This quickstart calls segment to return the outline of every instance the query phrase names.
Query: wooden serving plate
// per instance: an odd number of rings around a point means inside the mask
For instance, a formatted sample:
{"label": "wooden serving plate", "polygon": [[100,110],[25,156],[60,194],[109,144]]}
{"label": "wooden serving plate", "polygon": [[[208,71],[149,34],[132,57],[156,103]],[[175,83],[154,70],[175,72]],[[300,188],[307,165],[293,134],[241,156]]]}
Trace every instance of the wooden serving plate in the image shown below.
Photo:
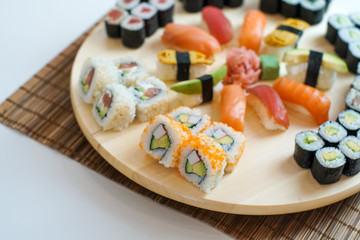
{"label": "wooden serving plate", "polygon": [[[104,24],[99,24],[83,44],[78,53],[74,63],[71,78],[71,97],[74,112],[82,131],[92,145],[111,165],[131,179],[146,188],[159,194],[183,203],[206,209],[228,213],[257,215],[280,214],[298,212],[316,208],[336,202],[360,191],[360,174],[352,177],[342,176],[339,182],[329,185],[320,185],[312,176],[310,170],[302,169],[297,165],[292,156],[294,149],[294,136],[301,131],[311,129],[317,131],[317,127],[310,116],[288,108],[290,127],[287,131],[269,131],[264,128],[251,108],[247,108],[245,124],[246,149],[236,169],[231,173],[225,175],[221,183],[208,194],[203,193],[195,186],[183,178],[175,168],[171,169],[166,168],[149,157],[139,147],[140,136],[147,123],[134,122],[125,131],[103,131],[97,124],[91,113],[92,106],[84,103],[79,94],[78,84],[80,71],[82,64],[87,57],[101,57],[109,59],[114,59],[129,56],[135,56],[145,62],[148,72],[155,75],[156,69],[157,53],[167,47],[159,41],[164,29],[159,29],[156,34],[147,39],[142,47],[134,50],[123,47],[119,39],[111,39],[106,36]],[[234,30],[235,36],[232,42],[223,48],[223,51],[215,56],[216,61],[208,70],[214,70],[225,62],[226,51],[237,44],[237,40],[245,13],[251,9],[257,9],[258,1],[247,1],[243,6],[235,9],[225,8],[224,12],[231,22]],[[344,98],[354,77],[354,74],[340,74],[332,89],[324,93],[332,100],[329,118],[334,121],[338,113],[344,109]],[[323,22],[305,31],[299,43],[299,47],[334,53],[333,48],[325,39],[326,18]],[[183,11],[180,3],[177,2],[174,19],[176,23],[202,26],[201,13],[190,14]],[[218,104],[214,102],[198,106],[203,112],[211,115],[212,121],[218,121]],[[279,15],[268,15],[268,22],[264,34],[270,33],[283,18]]]}

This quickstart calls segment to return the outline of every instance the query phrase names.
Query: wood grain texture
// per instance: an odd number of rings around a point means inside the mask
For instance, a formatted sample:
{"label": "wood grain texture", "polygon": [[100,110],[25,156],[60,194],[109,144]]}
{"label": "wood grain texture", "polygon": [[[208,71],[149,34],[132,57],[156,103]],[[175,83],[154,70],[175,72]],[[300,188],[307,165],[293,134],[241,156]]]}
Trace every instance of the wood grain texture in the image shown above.
{"label": "wood grain texture", "polygon": [[[128,129],[121,132],[113,131],[102,131],[96,123],[91,114],[91,106],[84,103],[79,96],[78,81],[81,66],[86,57],[101,57],[112,59],[129,56],[136,56],[145,62],[149,73],[156,75],[156,53],[165,48],[159,40],[163,30],[158,30],[156,34],[147,39],[143,46],[135,50],[124,48],[119,40],[107,38],[103,24],[99,24],[89,36],[80,49],[75,59],[71,76],[71,98],[75,115],[81,129],[93,147],[113,166],[128,177],[144,187],[159,194],[183,203],[202,208],[229,213],[259,215],[289,213],[298,212],[316,208],[330,204],[343,199],[360,191],[360,175],[349,177],[342,176],[341,180],[334,184],[324,186],[318,184],[309,171],[300,168],[292,158],[294,147],[294,135],[300,131],[309,129],[316,130],[317,127],[310,116],[289,109],[290,128],[284,132],[265,130],[253,111],[249,107],[246,114],[245,125],[246,150],[236,169],[233,173],[225,175],[220,185],[209,194],[205,194],[184,179],[178,174],[176,169],[167,169],[143,153],[138,146],[141,133],[147,123],[134,122]],[[344,109],[344,98],[355,75],[349,74],[340,74],[333,88],[325,93],[331,100],[330,119],[335,120],[338,113]],[[333,47],[325,40],[326,24],[324,20],[323,23],[311,28],[305,32],[299,44],[300,47],[333,53]],[[231,9],[226,9],[225,13],[232,23],[235,33],[239,32],[244,14],[250,9],[257,7],[256,2],[251,2],[241,8]],[[200,14],[186,14],[178,5],[176,9],[175,22],[200,26],[201,22]],[[228,45],[224,47],[223,51],[215,56],[216,61],[209,71],[224,63],[226,51],[236,45],[236,33],[234,41]],[[218,121],[218,111],[216,102],[199,107],[206,113],[210,114],[213,121]],[[268,23],[265,30],[265,34],[271,32],[283,18],[279,16],[268,16]]]}

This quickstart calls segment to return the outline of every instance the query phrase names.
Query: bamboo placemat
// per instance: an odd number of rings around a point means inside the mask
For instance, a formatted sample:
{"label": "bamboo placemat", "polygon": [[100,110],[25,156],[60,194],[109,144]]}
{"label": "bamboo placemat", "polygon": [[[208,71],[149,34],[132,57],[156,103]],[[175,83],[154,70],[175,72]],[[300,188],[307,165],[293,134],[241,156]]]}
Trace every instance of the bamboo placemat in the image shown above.
{"label": "bamboo placemat", "polygon": [[120,173],[105,161],[92,147],[87,141],[77,124],[72,110],[69,91],[69,84],[72,65],[77,51],[92,29],[90,29],[36,74],[0,105],[0,122],[23,133],[32,138],[46,145],[59,151],[67,156],[114,181],[161,204],[165,205],[205,222],[231,236],[238,239],[312,239],[316,238],[327,239],[360,239],[360,193],[341,201],[319,209],[293,214],[269,216],[252,216],[221,213],[202,209],[186,205],[169,199],[152,192],[135,183]]}

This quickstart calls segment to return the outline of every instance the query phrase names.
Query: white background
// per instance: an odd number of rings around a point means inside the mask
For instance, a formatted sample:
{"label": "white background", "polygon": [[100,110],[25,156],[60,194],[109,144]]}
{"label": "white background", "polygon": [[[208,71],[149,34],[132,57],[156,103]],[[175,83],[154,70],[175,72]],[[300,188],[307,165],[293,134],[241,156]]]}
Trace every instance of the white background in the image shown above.
{"label": "white background", "polygon": [[[7,127],[0,125],[0,239],[206,239],[228,239],[228,236],[201,222],[157,203],[103,177],[80,164],[45,146]],[[91,26],[116,2],[112,0],[79,0],[75,1],[65,0],[39,0],[27,1],[23,0],[11,1],[0,0],[0,103],[3,101]],[[333,7],[352,11],[356,9],[360,12],[360,2],[355,0],[333,0]]]}

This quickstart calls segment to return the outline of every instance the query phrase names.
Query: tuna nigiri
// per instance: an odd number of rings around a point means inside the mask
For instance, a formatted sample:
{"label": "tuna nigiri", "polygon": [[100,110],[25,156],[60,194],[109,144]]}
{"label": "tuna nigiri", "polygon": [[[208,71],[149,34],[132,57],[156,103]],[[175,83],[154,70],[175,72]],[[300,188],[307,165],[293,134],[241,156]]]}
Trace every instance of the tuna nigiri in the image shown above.
{"label": "tuna nigiri", "polygon": [[266,18],[265,14],[261,11],[257,10],[251,10],[249,11],[248,11],[244,19],[240,34],[238,41],[239,42],[239,46],[244,46],[248,49],[251,49],[257,53],[260,47],[263,35],[263,33],[266,23]]}
{"label": "tuna nigiri", "polygon": [[210,56],[217,52],[221,52],[221,47],[217,39],[212,36],[208,33],[197,27],[178,24],[172,23],[168,23],[165,27],[164,32],[161,39],[163,43],[168,46],[173,47],[184,49],[189,51],[191,50],[198,51]]}
{"label": "tuna nigiri", "polygon": [[252,108],[257,114],[260,118],[265,128],[269,130],[274,130],[278,129],[285,130],[289,127],[289,121],[287,111],[281,99],[275,90],[270,86],[264,84],[260,84],[253,87],[246,89],[249,94],[247,97],[247,101]]}
{"label": "tuna nigiri", "polygon": [[244,130],[245,113],[246,107],[246,97],[242,88],[240,84],[232,84],[230,85],[225,85],[222,90],[221,93],[220,116],[220,121],[235,129],[237,131],[243,132]]}
{"label": "tuna nigiri", "polygon": [[315,122],[319,125],[328,120],[328,114],[330,106],[330,101],[323,93],[316,89],[312,87],[299,83],[287,78],[278,78],[274,83],[273,87],[280,97],[282,99],[302,106],[308,110],[312,116]]}
{"label": "tuna nigiri", "polygon": [[225,44],[231,41],[233,37],[233,33],[231,24],[224,14],[223,14],[222,10],[216,7],[212,6],[207,6],[202,9],[202,17],[206,24],[209,30],[210,34],[216,38],[219,42],[221,44]]}

